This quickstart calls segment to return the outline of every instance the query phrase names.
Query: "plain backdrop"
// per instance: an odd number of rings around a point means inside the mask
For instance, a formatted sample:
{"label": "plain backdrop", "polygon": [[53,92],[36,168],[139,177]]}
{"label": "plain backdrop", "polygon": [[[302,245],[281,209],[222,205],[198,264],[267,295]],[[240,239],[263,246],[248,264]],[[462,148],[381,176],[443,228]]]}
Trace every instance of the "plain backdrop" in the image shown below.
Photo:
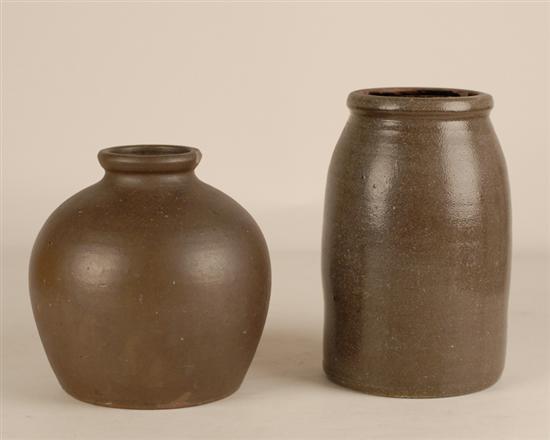
{"label": "plain backdrop", "polygon": [[[5,438],[306,438],[548,438],[549,424],[548,338],[550,159],[550,9],[548,3],[436,3],[176,2],[2,2],[2,432]],[[491,117],[507,159],[512,191],[514,259],[511,295],[508,364],[501,382],[483,393],[450,399],[412,400],[377,398],[346,390],[326,382],[321,371],[322,299],[319,258],[325,176],[334,145],[347,118],[346,97],[354,89],[384,86],[430,86],[468,88],[491,93],[496,101]],[[204,153],[197,174],[247,207],[264,231],[273,259],[273,287],[270,313],[259,351],[241,390],[229,399],[198,408],[157,412],[129,411],[93,407],[73,400],[60,390],[45,357],[34,325],[27,292],[27,261],[33,241],[45,219],[61,202],[103,175],[95,154],[102,147],[138,143],[161,143],[196,146]]]}

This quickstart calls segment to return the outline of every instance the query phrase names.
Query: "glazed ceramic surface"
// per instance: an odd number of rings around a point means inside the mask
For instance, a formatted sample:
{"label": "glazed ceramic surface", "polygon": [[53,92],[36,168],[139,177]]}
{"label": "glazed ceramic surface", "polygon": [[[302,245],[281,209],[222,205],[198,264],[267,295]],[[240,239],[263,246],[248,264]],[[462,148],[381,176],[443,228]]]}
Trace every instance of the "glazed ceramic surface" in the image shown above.
{"label": "glazed ceramic surface", "polygon": [[129,408],[171,408],[191,406],[219,399],[238,389],[252,360],[261,335],[268,307],[270,284],[270,267],[267,247],[259,228],[249,214],[231,198],[199,180],[193,172],[201,157],[198,149],[173,146],[130,146],[105,149],[99,153],[99,161],[106,171],[103,179],[67,200],[50,216],[36,240],[30,263],[30,290],[34,314],[47,356],[62,387],[75,398],[101,405]]}
{"label": "glazed ceramic surface", "polygon": [[324,368],[329,378],[342,385],[368,393],[400,397],[439,397],[463,394],[483,389],[497,381],[505,365],[506,323],[510,266],[510,208],[507,172],[502,152],[489,118],[493,98],[486,94],[463,89],[399,89],[367,89],[351,93],[348,99],[351,114],[334,152],[328,175],[323,236],[323,276],[326,312],[325,317]]}

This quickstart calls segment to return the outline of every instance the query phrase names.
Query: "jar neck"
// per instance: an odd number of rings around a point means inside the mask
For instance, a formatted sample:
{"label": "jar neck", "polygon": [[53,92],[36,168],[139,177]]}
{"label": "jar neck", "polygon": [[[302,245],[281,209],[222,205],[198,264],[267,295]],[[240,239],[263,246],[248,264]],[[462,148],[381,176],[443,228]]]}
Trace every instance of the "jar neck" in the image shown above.
{"label": "jar neck", "polygon": [[456,121],[476,119],[488,119],[490,113],[490,109],[459,112],[429,112],[413,111],[409,112],[405,111],[384,111],[370,110],[351,108],[351,116],[361,119],[368,118],[368,119],[391,120],[403,121],[409,123],[413,123],[416,121],[423,123],[430,121],[434,123],[441,121]]}
{"label": "jar neck", "polygon": [[109,185],[119,187],[130,187],[138,189],[157,189],[160,187],[178,187],[195,183],[199,180],[194,171],[166,173],[144,173],[128,172],[106,171],[104,176],[102,182]]}
{"label": "jar neck", "polygon": [[141,175],[152,174],[181,174],[193,171],[199,163],[202,156],[199,150],[191,147],[170,145],[131,145],[127,146],[113,147],[100,150],[98,154],[98,159],[102,167],[108,172],[127,174],[137,174]]}
{"label": "jar neck", "polygon": [[116,186],[133,187],[142,189],[184,185],[197,180],[194,170],[200,161],[202,155],[198,149],[184,146],[166,145],[131,145],[103,149],[98,154],[98,158],[101,165],[105,170],[104,183]]}

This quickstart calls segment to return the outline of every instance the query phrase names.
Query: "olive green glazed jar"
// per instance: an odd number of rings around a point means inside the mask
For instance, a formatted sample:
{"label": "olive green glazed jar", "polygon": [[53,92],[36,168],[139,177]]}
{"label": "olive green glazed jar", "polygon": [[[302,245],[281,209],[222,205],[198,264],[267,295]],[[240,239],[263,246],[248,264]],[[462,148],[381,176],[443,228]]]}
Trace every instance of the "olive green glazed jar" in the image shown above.
{"label": "olive green glazed jar", "polygon": [[344,386],[375,395],[418,398],[460,395],[484,389],[497,381],[504,367],[510,264],[511,231],[509,186],[504,157],[489,118],[493,102],[490,95],[470,90],[419,88],[360,89],[349,95],[348,104],[351,114],[334,152],[328,175],[325,204],[322,264],[325,304],[324,369],[331,380]]}

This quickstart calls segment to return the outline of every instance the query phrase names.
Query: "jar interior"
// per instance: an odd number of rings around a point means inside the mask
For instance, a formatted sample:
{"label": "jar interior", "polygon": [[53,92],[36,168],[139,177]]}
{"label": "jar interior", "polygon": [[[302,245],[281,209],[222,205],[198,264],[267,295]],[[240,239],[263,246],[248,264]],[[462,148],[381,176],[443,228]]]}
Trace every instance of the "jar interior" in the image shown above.
{"label": "jar interior", "polygon": [[394,90],[380,90],[378,91],[374,90],[367,93],[374,96],[399,97],[424,98],[439,97],[437,98],[452,97],[477,96],[476,92],[461,90],[460,91],[448,89],[398,89]]}
{"label": "jar interior", "polygon": [[116,147],[111,149],[110,152],[114,154],[121,155],[128,155],[151,156],[164,156],[169,155],[186,154],[194,151],[190,148],[181,146],[161,145],[136,145],[134,146],[130,146]]}

